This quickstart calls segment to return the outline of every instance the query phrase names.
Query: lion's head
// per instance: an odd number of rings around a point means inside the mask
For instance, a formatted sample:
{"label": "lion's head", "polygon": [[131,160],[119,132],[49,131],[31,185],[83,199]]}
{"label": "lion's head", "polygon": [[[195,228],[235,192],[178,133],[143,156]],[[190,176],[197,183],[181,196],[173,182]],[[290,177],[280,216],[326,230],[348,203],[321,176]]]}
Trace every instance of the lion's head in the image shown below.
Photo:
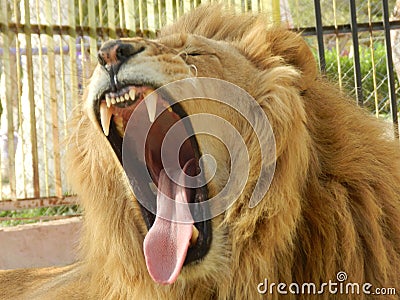
{"label": "lion's head", "polygon": [[[199,8],[161,31],[157,39],[130,38],[108,41],[99,50],[99,61],[86,92],[80,113],[76,118],[69,151],[69,176],[85,210],[85,231],[81,250],[92,278],[92,289],[109,296],[117,295],[154,297],[171,293],[177,297],[183,296],[234,298],[242,294],[257,296],[257,283],[268,277],[270,281],[285,282],[308,280],[330,280],[342,268],[353,272],[353,279],[373,279],[363,271],[354,271],[354,266],[362,264],[358,257],[362,251],[357,245],[358,223],[370,213],[354,213],[354,207],[345,202],[354,195],[359,198],[360,181],[351,179],[340,153],[328,153],[343,142],[352,151],[367,127],[371,139],[379,140],[379,131],[363,113],[342,99],[336,90],[317,76],[317,68],[312,53],[299,35],[283,29],[267,26],[262,16],[237,16],[216,6]],[[230,123],[244,140],[249,154],[249,173],[245,188],[235,202],[215,218],[197,221],[197,216],[206,212],[170,206],[167,213],[186,216],[186,224],[173,222],[157,215],[167,198],[184,203],[201,203],[219,193],[229,179],[232,161],[241,161],[240,157],[230,157],[229,149],[218,139],[206,134],[196,134],[195,124],[178,127],[170,141],[177,143],[179,151],[165,151],[167,161],[177,159],[179,168],[191,177],[211,172],[206,163],[198,161],[203,154],[212,154],[216,163],[216,173],[206,185],[192,188],[182,187],[168,175],[162,162],[162,143],[168,131],[185,117],[204,113],[215,115]],[[211,99],[193,99],[177,103],[167,93],[157,92],[158,88],[176,81],[194,77],[205,77],[225,80],[246,91],[255,99],[269,120],[275,136],[276,173],[269,191],[257,206],[250,208],[249,201],[260,174],[261,150],[253,129],[244,116],[230,106]],[[337,235],[341,229],[351,251],[339,258],[342,238]],[[383,253],[399,264],[399,253],[392,248]],[[392,212],[391,223],[399,216],[397,196]],[[377,278],[394,278],[388,269],[384,269]],[[372,205],[369,209],[384,219],[387,212],[379,212]],[[355,128],[355,119],[366,126],[361,130]],[[348,140],[351,130],[358,130],[354,140]],[[151,128],[147,136],[138,134],[143,128]],[[390,145],[386,145],[382,153],[394,151]],[[398,183],[399,177],[390,173],[391,180]],[[370,256],[379,257],[378,250],[373,249]],[[146,208],[134,195],[146,200]],[[382,233],[377,238],[391,240]],[[227,139],[233,139],[230,135],[220,132]],[[151,177],[141,177],[145,170]],[[242,101],[233,95],[231,101]],[[211,120],[207,126],[217,126]],[[382,201],[374,197],[373,204]],[[351,123],[344,129],[345,120]],[[347,167],[356,162],[350,159]],[[173,168],[178,177],[183,175]],[[367,161],[362,166],[369,168]]]}

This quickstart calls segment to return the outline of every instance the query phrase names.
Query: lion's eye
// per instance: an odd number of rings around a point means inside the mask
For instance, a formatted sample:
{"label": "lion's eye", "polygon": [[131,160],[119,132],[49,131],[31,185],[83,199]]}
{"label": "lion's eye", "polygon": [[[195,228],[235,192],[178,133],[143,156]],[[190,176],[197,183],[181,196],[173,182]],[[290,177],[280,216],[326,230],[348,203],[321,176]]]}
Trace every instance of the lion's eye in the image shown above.
{"label": "lion's eye", "polygon": [[203,55],[206,53],[195,52],[191,52],[193,53],[186,53],[190,56],[198,56]]}

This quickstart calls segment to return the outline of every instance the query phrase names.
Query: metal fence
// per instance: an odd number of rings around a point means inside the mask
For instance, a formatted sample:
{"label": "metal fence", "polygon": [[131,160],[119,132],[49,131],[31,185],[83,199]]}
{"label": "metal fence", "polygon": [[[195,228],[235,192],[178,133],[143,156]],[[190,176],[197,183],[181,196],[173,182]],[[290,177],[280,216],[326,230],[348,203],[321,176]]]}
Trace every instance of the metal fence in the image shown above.
{"label": "metal fence", "polygon": [[[69,0],[65,1],[31,0],[2,0],[0,10],[0,62],[1,90],[0,152],[0,211],[27,208],[57,206],[61,204],[72,205],[77,200],[71,196],[65,180],[63,154],[63,141],[67,132],[67,119],[80,97],[90,75],[91,66],[97,61],[96,55],[99,45],[107,39],[128,36],[142,35],[151,37],[155,36],[157,29],[199,5],[211,1],[189,0]],[[390,120],[397,126],[400,65],[400,53],[396,52],[400,45],[400,21],[396,20],[396,0],[313,0],[231,0],[222,2],[238,11],[259,11],[268,13],[272,22],[280,22],[285,26],[301,32],[314,50],[322,71],[357,98],[358,103],[365,106],[378,117]],[[0,221],[13,218],[8,215],[0,215]],[[64,209],[55,213],[66,213]],[[69,214],[77,214],[75,209]]]}

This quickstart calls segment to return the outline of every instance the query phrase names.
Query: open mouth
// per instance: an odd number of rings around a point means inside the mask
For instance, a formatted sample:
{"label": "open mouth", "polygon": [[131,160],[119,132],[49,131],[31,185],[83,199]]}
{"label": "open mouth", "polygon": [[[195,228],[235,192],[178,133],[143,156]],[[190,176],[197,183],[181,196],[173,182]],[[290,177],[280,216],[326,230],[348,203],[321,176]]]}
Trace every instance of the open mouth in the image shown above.
{"label": "open mouth", "polygon": [[[176,206],[176,212],[166,212],[165,199],[172,199],[176,202],[191,203],[198,203],[208,199],[207,185],[195,188],[189,188],[179,184],[168,176],[163,162],[177,158],[179,166],[171,173],[177,172],[191,177],[199,175],[200,169],[199,163],[200,151],[190,122],[178,122],[188,115],[178,103],[173,104],[167,95],[159,95],[153,87],[140,85],[127,85],[113,92],[106,92],[100,95],[94,109],[102,129],[124,169],[134,190],[136,197],[145,201],[145,205],[139,201],[142,215],[148,229],[144,242],[144,252],[149,273],[156,282],[163,284],[171,284],[176,280],[183,266],[201,260],[207,253],[211,243],[212,233],[210,221],[195,222],[196,216],[203,215],[207,213],[188,208],[184,211]],[[162,210],[164,215],[170,215],[188,214],[191,221],[183,223],[172,221],[158,215]],[[175,128],[174,135],[168,140],[173,143],[179,143],[180,148],[163,146],[163,141],[171,128]],[[151,180],[146,176],[142,174],[150,174]],[[153,96],[145,98],[154,92]],[[147,132],[144,128],[151,128]]]}

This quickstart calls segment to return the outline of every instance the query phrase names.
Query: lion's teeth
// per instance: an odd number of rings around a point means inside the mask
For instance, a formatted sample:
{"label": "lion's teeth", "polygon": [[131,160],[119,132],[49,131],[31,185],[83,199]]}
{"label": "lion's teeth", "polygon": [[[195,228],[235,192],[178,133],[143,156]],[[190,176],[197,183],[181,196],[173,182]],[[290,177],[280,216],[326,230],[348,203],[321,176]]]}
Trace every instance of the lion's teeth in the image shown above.
{"label": "lion's teeth", "polygon": [[198,229],[194,226],[193,225],[193,229],[192,236],[190,242],[191,246],[192,245],[196,244],[199,234],[199,233]]}
{"label": "lion's teeth", "polygon": [[130,98],[129,94],[127,93],[125,93],[124,96],[125,100],[129,100]]}
{"label": "lion's teeth", "polygon": [[153,123],[155,119],[157,103],[157,99],[155,95],[152,96],[145,99],[145,102],[147,109],[150,122]]}
{"label": "lion's teeth", "polygon": [[106,97],[106,102],[108,109],[111,105],[111,99],[109,95],[106,95],[105,99]]}
{"label": "lion's teeth", "polygon": [[133,101],[135,100],[136,95],[136,91],[133,87],[131,90],[130,88],[129,95],[130,99]]}
{"label": "lion's teeth", "polygon": [[111,99],[111,102],[113,105],[116,104],[116,100],[113,96]]}
{"label": "lion's teeth", "polygon": [[115,98],[117,103],[121,102],[120,101],[120,97],[119,96],[115,96],[117,97]]}
{"label": "lion's teeth", "polygon": [[124,102],[125,100],[123,96],[120,96],[119,98],[120,102]]}
{"label": "lion's teeth", "polygon": [[100,114],[101,124],[103,131],[106,136],[108,136],[109,132],[109,128],[112,114],[112,110],[108,108],[106,103],[105,102],[101,102],[100,107]]}

